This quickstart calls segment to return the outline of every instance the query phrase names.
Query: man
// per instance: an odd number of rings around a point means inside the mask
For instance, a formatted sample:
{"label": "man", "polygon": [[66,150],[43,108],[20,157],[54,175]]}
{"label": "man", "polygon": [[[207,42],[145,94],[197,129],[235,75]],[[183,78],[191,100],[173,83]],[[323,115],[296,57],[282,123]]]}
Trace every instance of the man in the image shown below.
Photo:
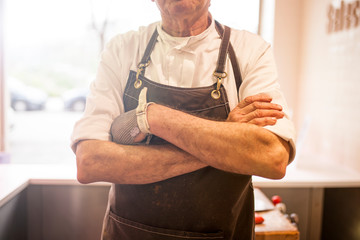
{"label": "man", "polygon": [[[113,183],[110,193],[108,210],[104,222],[103,239],[252,239],[254,226],[253,192],[251,174],[275,179],[284,177],[287,164],[295,157],[294,128],[286,113],[286,104],[278,86],[275,66],[270,47],[259,37],[244,31],[231,30],[215,22],[208,10],[211,0],[153,0],[160,10],[162,21],[116,37],[110,41],[103,53],[96,80],[92,84],[84,116],[75,126],[72,138],[72,148],[77,156],[78,180],[83,183],[105,181]],[[117,140],[118,126],[125,126],[123,116],[128,117],[131,128],[124,127],[129,145]]]}

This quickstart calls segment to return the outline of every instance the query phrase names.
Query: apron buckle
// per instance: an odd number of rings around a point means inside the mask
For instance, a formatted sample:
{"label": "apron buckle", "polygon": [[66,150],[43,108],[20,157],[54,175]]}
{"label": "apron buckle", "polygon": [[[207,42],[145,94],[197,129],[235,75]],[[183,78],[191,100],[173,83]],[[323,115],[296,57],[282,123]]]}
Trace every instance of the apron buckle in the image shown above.
{"label": "apron buckle", "polygon": [[220,98],[221,94],[220,92],[220,88],[222,83],[222,79],[227,77],[227,73],[225,72],[214,72],[213,75],[214,76],[217,78],[217,88],[211,92],[211,97],[216,100]]}
{"label": "apron buckle", "polygon": [[141,61],[138,65],[138,68],[136,76],[136,81],[134,83],[134,87],[137,89],[141,87],[142,83],[143,82],[139,79],[139,75],[142,74],[146,67],[149,66],[150,62],[150,60],[149,60],[145,63],[141,63]]}

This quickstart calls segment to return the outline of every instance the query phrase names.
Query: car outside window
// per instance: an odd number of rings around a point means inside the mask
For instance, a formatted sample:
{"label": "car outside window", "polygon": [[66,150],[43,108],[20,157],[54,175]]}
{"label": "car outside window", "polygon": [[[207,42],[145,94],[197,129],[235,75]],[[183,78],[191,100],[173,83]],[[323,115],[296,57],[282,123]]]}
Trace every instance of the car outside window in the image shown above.
{"label": "car outside window", "polygon": [[[146,25],[161,19],[155,3],[145,0],[118,1],[106,0],[56,0],[52,1],[44,0],[3,0],[5,6],[4,11],[5,27],[4,31],[5,73],[5,79],[9,96],[8,119],[10,123],[6,140],[7,150],[10,154],[12,163],[74,163],[75,157],[70,148],[70,136],[74,123],[80,118],[85,106],[89,85],[96,75],[96,69],[101,51],[104,45],[109,39],[117,34],[137,29],[140,25]],[[223,0],[225,1],[212,1],[211,11],[215,19],[224,24],[240,29],[245,29],[257,33],[258,22],[259,1]]]}

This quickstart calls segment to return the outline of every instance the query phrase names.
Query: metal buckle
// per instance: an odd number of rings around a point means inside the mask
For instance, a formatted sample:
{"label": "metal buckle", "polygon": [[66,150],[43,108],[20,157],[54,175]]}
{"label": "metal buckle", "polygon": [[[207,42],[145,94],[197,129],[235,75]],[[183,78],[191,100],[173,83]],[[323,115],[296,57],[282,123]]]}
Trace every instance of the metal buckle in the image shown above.
{"label": "metal buckle", "polygon": [[136,81],[134,83],[134,87],[137,89],[141,87],[142,83],[142,82],[139,78],[140,73],[144,70],[139,68],[137,71],[136,77]]}
{"label": "metal buckle", "polygon": [[138,67],[137,73],[136,76],[136,81],[134,83],[134,87],[137,89],[141,87],[142,86],[142,82],[139,78],[139,76],[150,63],[150,61],[149,59],[146,63],[142,63],[140,62],[137,67]]}
{"label": "metal buckle", "polygon": [[216,89],[211,92],[211,97],[216,100],[220,98],[221,97],[220,88],[222,83],[222,79],[227,77],[227,73],[226,72],[220,73],[218,72],[214,72],[213,75],[214,76],[217,78],[217,85]]}
{"label": "metal buckle", "polygon": [[227,77],[227,73],[226,72],[220,73],[222,72],[214,72],[213,75],[214,76],[217,78],[226,78]]}
{"label": "metal buckle", "polygon": [[220,91],[216,90],[213,90],[211,93],[211,97],[216,100],[220,98],[220,95],[221,97]]}

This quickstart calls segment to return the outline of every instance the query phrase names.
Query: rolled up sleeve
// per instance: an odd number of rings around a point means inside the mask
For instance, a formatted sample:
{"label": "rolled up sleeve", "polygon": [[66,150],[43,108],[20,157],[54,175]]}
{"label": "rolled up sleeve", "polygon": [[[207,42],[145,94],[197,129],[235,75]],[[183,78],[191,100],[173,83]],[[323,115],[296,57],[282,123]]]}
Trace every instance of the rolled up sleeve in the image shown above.
{"label": "rolled up sleeve", "polygon": [[291,150],[289,161],[289,163],[294,159],[296,151],[296,133],[294,125],[290,117],[290,112],[285,98],[280,88],[278,81],[278,75],[272,49],[268,43],[259,38],[255,39],[257,40],[252,39],[254,44],[254,41],[258,41],[256,45],[257,47],[248,56],[243,66],[243,83],[240,88],[239,94],[239,98],[243,99],[247,97],[261,93],[265,93],[273,98],[272,102],[281,105],[285,114],[284,118],[278,120],[276,124],[272,126],[266,126],[264,127],[289,143]]}
{"label": "rolled up sleeve", "polygon": [[110,128],[114,118],[120,114],[123,110],[122,92],[127,79],[123,80],[124,76],[121,71],[122,68],[120,59],[119,58],[120,52],[119,41],[114,40],[108,43],[101,56],[101,58],[97,72],[96,79],[90,84],[90,92],[87,97],[85,110],[83,116],[75,123],[71,138],[71,147],[74,152],[76,151],[76,146],[79,141],[92,139],[110,141]]}

